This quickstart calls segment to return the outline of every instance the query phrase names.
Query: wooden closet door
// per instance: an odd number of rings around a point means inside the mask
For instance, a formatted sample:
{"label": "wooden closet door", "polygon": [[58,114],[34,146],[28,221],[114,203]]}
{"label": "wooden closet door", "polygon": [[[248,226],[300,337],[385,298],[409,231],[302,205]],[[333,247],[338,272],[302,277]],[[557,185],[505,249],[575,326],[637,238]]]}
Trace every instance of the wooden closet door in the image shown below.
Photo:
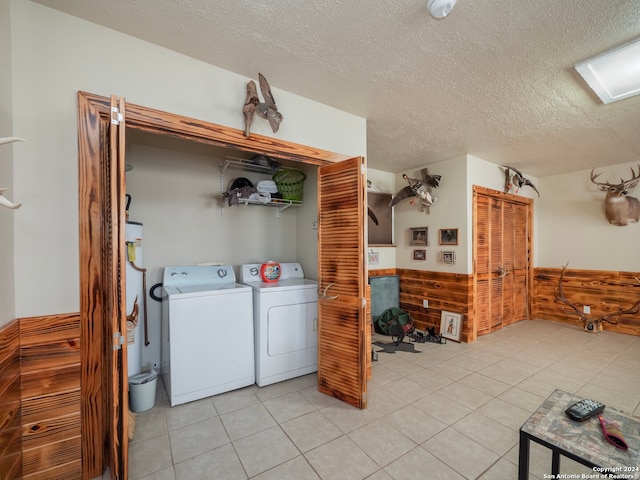
{"label": "wooden closet door", "polygon": [[96,103],[80,92],[78,96],[79,180],[80,272],[81,350],[81,436],[82,478],[102,477],[108,463],[112,480],[126,478],[128,467],[128,409],[126,348],[118,348],[121,336],[126,332],[126,313],[124,277],[125,262],[124,249],[125,202],[124,167],[125,128],[117,113],[124,114],[124,99],[98,97],[100,101]]}
{"label": "wooden closet door", "polygon": [[504,278],[503,297],[503,326],[528,318],[527,272],[528,268],[528,247],[527,243],[528,233],[528,215],[527,206],[520,204],[504,202],[503,209],[503,243],[508,251],[508,256],[503,255],[503,261],[507,273]]}
{"label": "wooden closet door", "polygon": [[109,445],[110,471],[112,480],[127,478],[128,466],[128,396],[126,322],[125,247],[125,127],[124,123],[125,107],[124,99],[111,96],[112,115],[109,136],[108,160],[112,166],[109,170],[110,174],[107,178],[109,198],[105,206],[108,217],[107,228],[110,265],[107,270],[109,286],[106,290],[108,315],[111,333],[114,343],[111,353],[110,369],[106,374],[109,391],[108,396]]}
{"label": "wooden closet door", "polygon": [[318,390],[359,408],[367,408],[367,382],[368,346],[366,316],[366,290],[367,266],[365,262],[365,240],[366,210],[364,158],[358,157],[334,164],[320,167],[318,177],[318,210],[319,215],[318,236],[319,282],[318,377]]}
{"label": "wooden closet door", "polygon": [[474,236],[475,328],[476,335],[486,334],[518,321],[528,318],[528,286],[530,254],[531,201],[474,186]]}

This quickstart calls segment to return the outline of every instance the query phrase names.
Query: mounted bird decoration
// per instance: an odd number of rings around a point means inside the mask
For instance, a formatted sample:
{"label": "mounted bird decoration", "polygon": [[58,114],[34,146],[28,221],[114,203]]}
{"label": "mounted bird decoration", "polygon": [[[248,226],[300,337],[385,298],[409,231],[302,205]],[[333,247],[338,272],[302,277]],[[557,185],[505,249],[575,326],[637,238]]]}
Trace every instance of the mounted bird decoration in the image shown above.
{"label": "mounted bird decoration", "polygon": [[[15,204],[9,200],[3,195],[4,191],[9,190],[6,188],[0,188],[0,205],[4,206],[11,209],[15,209],[19,208],[22,204],[21,203]],[[25,141],[21,138],[15,137],[8,137],[4,138],[0,138],[0,145],[12,143],[18,141]]]}
{"label": "mounted bird decoration", "polygon": [[250,128],[254,117],[256,113],[262,118],[268,120],[273,132],[276,133],[284,116],[279,112],[273,96],[268,82],[263,75],[259,72],[259,82],[264,102],[260,102],[257,92],[256,83],[252,80],[247,83],[247,92],[243,110],[244,123],[245,129],[244,133],[247,138],[250,136]]}
{"label": "mounted bird decoration", "polygon": [[512,189],[515,189],[515,193],[518,193],[519,189],[525,186],[530,186],[537,194],[540,198],[540,194],[535,185],[529,180],[518,170],[513,167],[509,166],[500,166],[505,169],[505,183],[504,192],[509,194]]}
{"label": "mounted bird decoration", "polygon": [[432,195],[432,189],[438,187],[441,177],[440,175],[430,175],[427,168],[421,169],[422,180],[411,178],[403,173],[403,178],[410,184],[397,192],[390,201],[389,205],[391,208],[407,198],[414,197],[410,202],[412,206],[418,198],[421,200],[421,211],[426,211],[427,214],[430,213],[429,208],[437,202],[437,197]]}

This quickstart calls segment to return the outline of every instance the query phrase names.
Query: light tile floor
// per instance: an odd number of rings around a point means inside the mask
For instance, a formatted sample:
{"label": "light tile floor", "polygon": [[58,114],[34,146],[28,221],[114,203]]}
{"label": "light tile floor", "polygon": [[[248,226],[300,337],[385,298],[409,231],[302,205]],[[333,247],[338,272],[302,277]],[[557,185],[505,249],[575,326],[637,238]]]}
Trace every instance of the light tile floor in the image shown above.
{"label": "light tile floor", "polygon": [[[253,386],[171,408],[160,381],[155,408],[136,416],[136,436],[130,444],[129,479],[189,480],[208,479],[310,480],[461,479],[502,480],[517,479],[518,429],[556,387],[599,401],[640,417],[640,337],[604,332],[590,334],[575,326],[537,320],[519,322],[467,345],[453,342],[415,344],[415,352],[379,353],[368,388],[368,409],[359,410],[317,392],[316,375],[309,375],[261,388]],[[551,456],[548,450],[532,442],[531,479],[543,479],[550,471]],[[590,469],[563,458],[561,473],[592,473]],[[390,337],[376,337],[386,343]]]}

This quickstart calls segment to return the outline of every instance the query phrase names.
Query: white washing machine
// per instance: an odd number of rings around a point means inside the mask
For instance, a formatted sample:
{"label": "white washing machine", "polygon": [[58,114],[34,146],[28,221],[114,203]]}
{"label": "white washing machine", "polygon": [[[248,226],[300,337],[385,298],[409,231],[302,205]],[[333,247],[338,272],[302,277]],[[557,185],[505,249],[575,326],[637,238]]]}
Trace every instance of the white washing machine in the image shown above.
{"label": "white washing machine", "polygon": [[182,267],[165,267],[163,279],[164,296],[162,303],[162,376],[172,406],[192,401],[254,384],[255,380],[252,292],[250,287],[237,283],[232,266],[186,266]]}
{"label": "white washing machine", "polygon": [[260,273],[260,264],[243,264],[240,271],[240,281],[253,287],[253,309],[254,321],[256,382],[258,386],[264,386],[317,371],[318,353],[318,320],[317,281],[304,278],[304,273],[299,263],[282,263],[280,279],[276,282],[263,282]]}

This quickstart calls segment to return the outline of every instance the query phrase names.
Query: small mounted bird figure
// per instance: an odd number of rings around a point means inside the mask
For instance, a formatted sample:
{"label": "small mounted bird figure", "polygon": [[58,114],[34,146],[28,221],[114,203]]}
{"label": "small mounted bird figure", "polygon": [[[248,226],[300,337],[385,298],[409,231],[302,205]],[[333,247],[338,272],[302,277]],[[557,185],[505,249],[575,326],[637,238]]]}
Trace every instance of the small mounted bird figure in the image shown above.
{"label": "small mounted bird figure", "polygon": [[244,123],[245,128],[244,133],[247,138],[250,136],[250,129],[259,100],[258,96],[255,82],[252,80],[247,83],[247,91],[246,100],[242,110],[243,111]]}
{"label": "small mounted bird figure", "polygon": [[243,110],[245,129],[245,136],[250,137],[250,128],[255,112],[262,118],[268,120],[273,132],[277,132],[280,124],[283,119],[283,115],[279,112],[268,82],[263,75],[259,72],[259,82],[264,102],[260,102],[257,93],[256,85],[254,81],[247,82],[247,94]]}
{"label": "small mounted bird figure", "polygon": [[540,198],[540,194],[535,185],[529,180],[518,170],[513,167],[509,166],[500,166],[505,169],[505,187],[504,192],[508,194],[513,187],[516,193],[524,186],[530,186],[537,194]]}
{"label": "small mounted bird figure", "polygon": [[422,180],[411,178],[403,173],[403,178],[410,184],[396,193],[388,205],[392,207],[396,205],[406,198],[414,197],[409,204],[413,205],[417,199],[421,199],[421,209],[428,214],[430,206],[436,203],[438,197],[432,196],[432,188],[437,188],[441,179],[441,175],[430,175],[427,168],[421,169]]}

